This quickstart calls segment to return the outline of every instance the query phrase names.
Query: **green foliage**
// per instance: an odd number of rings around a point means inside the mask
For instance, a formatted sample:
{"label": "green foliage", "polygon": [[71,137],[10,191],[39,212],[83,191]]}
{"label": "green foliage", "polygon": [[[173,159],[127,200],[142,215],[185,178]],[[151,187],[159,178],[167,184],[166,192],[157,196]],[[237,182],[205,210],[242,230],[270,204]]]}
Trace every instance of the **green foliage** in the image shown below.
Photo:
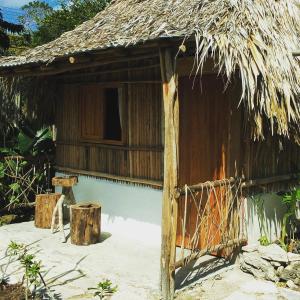
{"label": "green foliage", "polygon": [[271,245],[270,244],[270,243],[269,239],[265,236],[261,236],[259,239],[260,245],[265,246]]}
{"label": "green foliage", "polygon": [[[12,263],[12,257],[16,257],[16,258],[20,263],[24,271],[23,279],[25,279],[26,286],[25,293],[25,299],[27,300],[29,297],[28,292],[30,287],[33,286],[33,300],[34,296],[37,287],[43,285],[46,289],[51,299],[53,299],[51,292],[48,288],[43,277],[41,268],[42,264],[41,261],[37,260],[35,255],[31,253],[26,245],[17,243],[12,240],[8,247],[7,252],[9,256],[8,264]],[[5,278],[5,274],[4,272],[2,278]],[[8,270],[6,265],[5,272]]]}
{"label": "green foliage", "polygon": [[283,217],[281,229],[281,234],[280,243],[282,248],[286,250],[288,249],[288,244],[286,240],[286,239],[288,235],[287,230],[287,226],[290,219],[295,217],[297,199],[299,199],[300,193],[300,189],[294,189],[281,195],[281,199],[282,203],[286,206],[286,212]]}
{"label": "green foliage", "polygon": [[2,12],[0,8],[0,54],[2,55],[4,54],[4,50],[6,50],[9,48],[10,44],[9,32],[10,33],[18,33],[22,32],[24,28],[22,25],[16,24],[9,22],[5,21]]}
{"label": "green foliage", "polygon": [[[37,46],[51,41],[55,39],[65,32],[73,29],[78,25],[94,17],[99,11],[103,10],[110,0],[73,0],[69,1],[65,0],[61,2],[61,7],[56,10],[52,9],[48,4],[42,1],[36,1],[30,2],[22,7],[23,11],[25,12],[25,16],[20,18],[20,21],[24,24],[31,36],[31,46]],[[36,30],[32,31],[30,27],[33,23],[36,26]]]}
{"label": "green foliage", "polygon": [[21,17],[20,15],[19,19],[20,23],[24,25],[24,27],[30,29],[42,24],[42,21],[49,15],[53,12],[53,8],[47,3],[43,1],[32,1],[21,7],[24,13]]}
{"label": "green foliage", "polygon": [[25,248],[26,247],[22,244],[19,244],[13,241],[12,240],[8,246],[8,250],[6,251],[10,254],[8,255],[18,255],[18,253],[21,253],[19,252]]}
{"label": "green foliage", "polygon": [[54,145],[51,136],[51,132],[49,128],[44,128],[34,133],[28,134],[23,131],[19,131],[16,138],[10,144],[10,148],[0,148],[0,171],[0,208],[6,206],[10,206],[22,203],[25,204],[34,200],[35,194],[45,191],[49,186],[47,174],[50,171],[47,166],[51,162],[54,152]]}
{"label": "green foliage", "polygon": [[106,280],[99,282],[95,288],[88,288],[88,290],[93,290],[94,292],[94,297],[98,297],[102,300],[105,296],[109,296],[116,292],[117,290],[117,286],[112,286],[112,282],[108,279],[107,278]]}

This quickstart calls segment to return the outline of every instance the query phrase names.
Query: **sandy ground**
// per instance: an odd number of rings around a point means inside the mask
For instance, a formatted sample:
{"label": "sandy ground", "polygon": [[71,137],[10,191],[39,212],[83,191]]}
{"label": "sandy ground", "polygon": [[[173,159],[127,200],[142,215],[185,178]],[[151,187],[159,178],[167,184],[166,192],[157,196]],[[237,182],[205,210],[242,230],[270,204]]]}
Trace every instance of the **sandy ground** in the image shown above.
{"label": "sandy ground", "polygon": [[[118,286],[118,292],[112,296],[111,300],[159,300],[158,292],[160,247],[138,240],[134,239],[122,234],[103,232],[101,244],[86,246],[76,246],[71,244],[69,239],[67,243],[62,243],[60,234],[51,234],[49,230],[35,228],[32,221],[27,223],[14,224],[0,227],[0,267],[3,268],[7,259],[4,254],[7,246],[11,240],[29,245],[31,249],[43,263],[44,274],[50,288],[55,294],[57,299],[93,299],[92,294],[88,291],[88,287],[95,287],[98,282],[107,278]],[[273,283],[255,279],[251,275],[243,273],[236,265],[232,265],[214,257],[207,256],[189,265],[189,268],[180,270],[177,274],[176,279],[177,291],[176,300],[217,300],[221,299],[232,300],[269,300],[273,299],[286,300],[300,300],[300,293],[278,287]],[[12,284],[20,279],[22,275],[16,264],[12,264],[8,270]]]}
{"label": "sandy ground", "polygon": [[[76,246],[71,244],[69,239],[67,243],[62,243],[60,234],[51,234],[50,230],[44,229],[38,229],[34,227],[33,222],[24,222],[26,223],[13,224],[0,227],[0,266],[5,263],[4,252],[10,241],[14,241],[27,244],[42,262],[44,266],[46,280],[59,299],[89,299],[93,298],[87,289],[90,287],[95,287],[98,282],[107,278],[111,280],[114,284],[118,285],[118,291],[112,298],[112,300],[130,300],[153,299],[158,293],[159,271],[159,262],[160,250],[159,246],[154,246],[146,245],[141,242],[127,237],[123,235],[111,234],[104,232],[101,237],[103,242],[94,245],[86,246]],[[9,270],[11,274],[11,278],[13,282],[17,281],[21,276],[20,272],[16,271],[16,266],[12,265]]]}

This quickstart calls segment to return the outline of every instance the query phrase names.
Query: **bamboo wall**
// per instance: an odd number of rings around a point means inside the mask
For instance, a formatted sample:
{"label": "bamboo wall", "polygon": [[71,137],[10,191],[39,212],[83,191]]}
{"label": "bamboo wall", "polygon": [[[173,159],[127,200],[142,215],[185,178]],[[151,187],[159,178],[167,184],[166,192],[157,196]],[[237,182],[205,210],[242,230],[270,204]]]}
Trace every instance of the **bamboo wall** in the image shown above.
{"label": "bamboo wall", "polygon": [[[56,105],[57,145],[57,167],[92,172],[102,176],[106,174],[122,178],[139,179],[151,182],[161,183],[163,176],[163,162],[162,113],[162,95],[159,69],[154,60],[148,60],[144,69],[140,68],[141,63],[127,63],[123,65],[108,66],[105,70],[97,70],[97,72],[86,73],[85,76],[64,76],[61,81],[60,96]],[[90,83],[102,85],[121,84],[123,88],[124,99],[123,108],[123,145],[110,145],[98,143],[84,142],[80,139],[80,116],[79,93],[80,85]]]}

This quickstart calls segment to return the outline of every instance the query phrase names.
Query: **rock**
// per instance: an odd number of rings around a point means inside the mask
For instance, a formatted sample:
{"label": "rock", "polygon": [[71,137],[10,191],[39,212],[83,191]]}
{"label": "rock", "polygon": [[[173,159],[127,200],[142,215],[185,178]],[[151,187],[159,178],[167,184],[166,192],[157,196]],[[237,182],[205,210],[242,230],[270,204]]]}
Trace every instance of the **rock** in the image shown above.
{"label": "rock", "polygon": [[241,269],[246,272],[253,274],[256,277],[262,279],[270,280],[276,282],[280,281],[278,280],[280,279],[276,276],[276,272],[272,265],[267,261],[261,258],[259,254],[256,252],[244,252],[241,258]]}
{"label": "rock", "polygon": [[277,268],[281,266],[281,263],[280,263],[276,261],[272,261],[270,262],[273,267]]}
{"label": "rock", "polygon": [[278,267],[276,274],[280,277],[281,274],[284,269],[284,268],[285,267],[282,266]]}
{"label": "rock", "polygon": [[286,281],[291,280],[294,282],[299,282],[300,276],[300,262],[296,262],[292,263],[282,270],[283,271],[279,273],[281,274],[279,275],[281,279]]}
{"label": "rock", "polygon": [[290,265],[293,269],[298,271],[299,273],[300,271],[300,262],[296,261],[295,262],[291,262]]}
{"label": "rock", "polygon": [[270,244],[272,245],[264,246],[260,246],[258,247],[258,251],[261,257],[265,259],[270,261],[274,261],[284,263],[288,263],[288,257],[286,251],[285,251],[279,246],[275,244]]}
{"label": "rock", "polygon": [[291,288],[292,289],[297,289],[297,287],[295,283],[291,280],[288,280],[286,283],[287,287]]}
{"label": "rock", "polygon": [[297,254],[290,252],[287,253],[289,263],[290,262],[294,262],[299,261],[300,263],[300,254]]}
{"label": "rock", "polygon": [[243,252],[254,252],[258,250],[259,244],[251,244],[249,245],[243,246],[242,249]]}
{"label": "rock", "polygon": [[296,285],[300,286],[300,278],[297,278],[293,281]]}

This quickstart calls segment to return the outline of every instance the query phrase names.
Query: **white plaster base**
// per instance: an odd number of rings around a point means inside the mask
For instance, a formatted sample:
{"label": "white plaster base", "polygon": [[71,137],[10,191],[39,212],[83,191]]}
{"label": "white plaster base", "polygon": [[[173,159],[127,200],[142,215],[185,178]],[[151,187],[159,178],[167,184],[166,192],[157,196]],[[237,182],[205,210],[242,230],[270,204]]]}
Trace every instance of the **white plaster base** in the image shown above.
{"label": "white plaster base", "polygon": [[[121,235],[131,238],[150,245],[160,245],[161,239],[161,223],[162,191],[144,187],[115,182],[84,176],[78,176],[79,183],[73,189],[76,201],[81,203],[88,202],[100,203],[102,207],[101,224],[101,230],[110,234]],[[55,192],[61,192],[61,188],[57,187]],[[56,173],[56,176],[65,176],[61,173]]]}
{"label": "white plaster base", "polygon": [[270,242],[274,241],[280,237],[281,227],[281,221],[285,212],[285,206],[281,202],[281,200],[279,196],[275,194],[263,194],[245,199],[245,225],[247,233],[248,239],[248,243],[257,243],[258,239],[265,234],[261,229],[261,219],[259,216],[257,209],[255,205],[255,199],[260,196],[264,201],[264,206],[263,204],[264,212],[264,224],[266,231],[266,235]]}

